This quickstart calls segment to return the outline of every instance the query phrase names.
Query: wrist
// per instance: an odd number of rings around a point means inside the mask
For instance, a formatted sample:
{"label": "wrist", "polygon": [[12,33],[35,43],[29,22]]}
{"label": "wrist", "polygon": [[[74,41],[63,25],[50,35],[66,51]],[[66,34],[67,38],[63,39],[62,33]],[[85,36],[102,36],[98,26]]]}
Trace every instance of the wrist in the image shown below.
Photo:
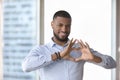
{"label": "wrist", "polygon": [[60,52],[56,52],[58,53],[55,53],[57,57],[57,59],[61,60],[61,57]]}
{"label": "wrist", "polygon": [[65,55],[65,53],[63,52],[59,52],[62,59]]}
{"label": "wrist", "polygon": [[93,61],[98,63],[102,62],[102,59],[99,57],[94,55]]}
{"label": "wrist", "polygon": [[58,60],[58,59],[61,60],[61,57],[60,52],[55,52],[55,53],[51,55],[53,61]]}

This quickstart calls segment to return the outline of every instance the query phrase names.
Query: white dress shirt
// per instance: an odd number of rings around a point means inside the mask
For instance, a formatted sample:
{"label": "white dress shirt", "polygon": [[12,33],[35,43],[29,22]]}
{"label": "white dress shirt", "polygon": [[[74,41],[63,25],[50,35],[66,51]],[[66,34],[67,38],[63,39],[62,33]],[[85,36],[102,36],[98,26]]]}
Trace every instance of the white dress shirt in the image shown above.
{"label": "white dress shirt", "polygon": [[[86,61],[73,62],[68,60],[64,60],[64,59],[53,61],[51,57],[51,54],[54,54],[55,52],[62,51],[66,46],[68,44],[65,44],[65,46],[62,46],[58,45],[51,40],[51,42],[47,43],[47,44],[34,47],[30,52],[25,58],[22,63],[22,67],[24,72],[29,72],[35,70],[39,70],[39,73],[41,80],[83,80],[83,77],[84,65]],[[93,63],[97,65],[101,66],[108,69],[114,68],[116,67],[116,63],[114,59],[110,56],[106,55],[104,55],[92,49],[91,50],[93,54],[102,58],[102,62],[98,63],[92,62],[90,63]],[[81,56],[81,52],[75,51],[73,51],[69,54],[73,57],[77,57]]]}

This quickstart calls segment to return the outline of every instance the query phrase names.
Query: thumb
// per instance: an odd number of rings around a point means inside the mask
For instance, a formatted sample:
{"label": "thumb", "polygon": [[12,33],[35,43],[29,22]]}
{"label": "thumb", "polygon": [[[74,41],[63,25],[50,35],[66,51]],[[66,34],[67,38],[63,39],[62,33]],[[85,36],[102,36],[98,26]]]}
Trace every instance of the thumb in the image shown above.
{"label": "thumb", "polygon": [[75,58],[74,58],[70,56],[68,59],[68,60],[73,61],[75,61]]}
{"label": "thumb", "polygon": [[83,59],[81,58],[77,58],[76,57],[75,62],[81,61]]}

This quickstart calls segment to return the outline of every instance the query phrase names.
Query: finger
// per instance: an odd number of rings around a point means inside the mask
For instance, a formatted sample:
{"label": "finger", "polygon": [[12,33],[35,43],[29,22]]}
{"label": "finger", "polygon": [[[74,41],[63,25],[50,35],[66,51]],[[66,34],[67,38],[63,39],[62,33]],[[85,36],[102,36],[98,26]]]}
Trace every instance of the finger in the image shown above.
{"label": "finger", "polygon": [[88,43],[86,41],[85,43],[87,48],[90,48]]}
{"label": "finger", "polygon": [[80,50],[80,47],[76,48],[73,47],[72,50],[78,50],[76,51]]}
{"label": "finger", "polygon": [[75,62],[81,61],[83,59],[79,58],[77,58],[76,57]]}
{"label": "finger", "polygon": [[81,40],[82,47],[88,48],[90,46],[85,42],[84,44],[82,40]]}
{"label": "finger", "polygon": [[68,46],[70,46],[73,40],[73,38],[69,41]]}
{"label": "finger", "polygon": [[73,41],[73,37],[70,41],[71,44]]}
{"label": "finger", "polygon": [[80,44],[80,48],[81,48],[85,47],[83,41],[81,40],[77,42]]}
{"label": "finger", "polygon": [[75,61],[75,58],[74,58],[70,56],[68,59],[68,60],[73,61]]}
{"label": "finger", "polygon": [[76,40],[77,39],[73,40],[73,38],[72,38],[69,45],[71,47],[75,44]]}
{"label": "finger", "polygon": [[76,38],[72,43],[73,43],[74,45],[77,40]]}

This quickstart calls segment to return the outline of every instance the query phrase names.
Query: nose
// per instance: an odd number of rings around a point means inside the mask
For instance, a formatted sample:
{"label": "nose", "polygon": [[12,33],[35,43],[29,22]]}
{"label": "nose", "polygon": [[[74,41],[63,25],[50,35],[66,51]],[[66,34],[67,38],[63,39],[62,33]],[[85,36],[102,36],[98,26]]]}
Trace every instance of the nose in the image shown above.
{"label": "nose", "polygon": [[63,26],[62,29],[63,33],[64,32],[68,30],[68,27],[67,26]]}
{"label": "nose", "polygon": [[64,25],[62,28],[62,31],[66,31],[66,27]]}

